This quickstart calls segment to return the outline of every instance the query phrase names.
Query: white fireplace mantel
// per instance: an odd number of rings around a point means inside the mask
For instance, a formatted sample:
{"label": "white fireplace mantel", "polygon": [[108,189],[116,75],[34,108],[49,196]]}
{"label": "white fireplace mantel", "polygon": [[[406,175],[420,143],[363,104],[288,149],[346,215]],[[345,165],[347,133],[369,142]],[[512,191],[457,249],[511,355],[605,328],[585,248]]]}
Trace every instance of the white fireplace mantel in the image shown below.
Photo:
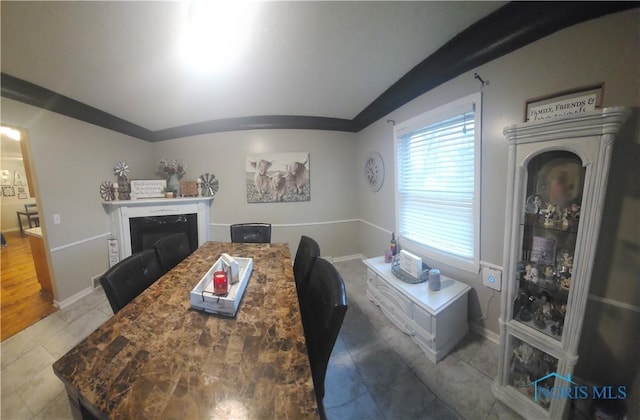
{"label": "white fireplace mantel", "polygon": [[102,203],[109,216],[110,227],[113,237],[118,240],[119,260],[123,259],[132,254],[131,249],[130,219],[140,217],[179,215],[197,213],[198,247],[209,240],[210,208],[214,197],[185,197],[187,198],[122,200],[106,201]]}

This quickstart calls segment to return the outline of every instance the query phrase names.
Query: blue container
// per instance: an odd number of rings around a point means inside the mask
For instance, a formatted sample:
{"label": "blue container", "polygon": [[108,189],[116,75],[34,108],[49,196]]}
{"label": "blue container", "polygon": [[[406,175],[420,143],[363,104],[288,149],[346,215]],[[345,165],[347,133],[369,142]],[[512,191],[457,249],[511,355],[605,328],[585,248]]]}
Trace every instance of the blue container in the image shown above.
{"label": "blue container", "polygon": [[441,289],[440,273],[439,269],[430,269],[429,272],[428,280],[429,288],[432,290],[437,291]]}

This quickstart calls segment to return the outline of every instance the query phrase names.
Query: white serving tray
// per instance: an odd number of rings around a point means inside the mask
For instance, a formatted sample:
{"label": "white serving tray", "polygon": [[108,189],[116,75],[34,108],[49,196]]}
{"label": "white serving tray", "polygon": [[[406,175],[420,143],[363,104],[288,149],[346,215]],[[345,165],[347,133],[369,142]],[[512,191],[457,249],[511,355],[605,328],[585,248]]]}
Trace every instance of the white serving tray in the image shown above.
{"label": "white serving tray", "polygon": [[246,258],[234,257],[239,267],[239,282],[229,286],[229,293],[225,296],[218,296],[213,293],[213,276],[214,272],[222,269],[222,265],[221,258],[213,265],[190,293],[190,299],[191,307],[195,309],[211,313],[234,317],[236,313],[252,272],[253,262],[251,258]]}

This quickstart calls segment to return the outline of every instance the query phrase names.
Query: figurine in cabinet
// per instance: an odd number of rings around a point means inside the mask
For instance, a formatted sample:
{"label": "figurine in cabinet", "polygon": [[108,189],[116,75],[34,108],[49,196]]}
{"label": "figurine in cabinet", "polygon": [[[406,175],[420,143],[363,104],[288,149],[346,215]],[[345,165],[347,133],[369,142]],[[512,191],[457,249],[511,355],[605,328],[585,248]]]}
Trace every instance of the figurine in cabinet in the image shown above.
{"label": "figurine in cabinet", "polygon": [[571,273],[572,271],[573,261],[573,257],[568,250],[563,250],[561,253],[560,257],[558,259],[558,268],[560,272],[564,272]]}
{"label": "figurine in cabinet", "polygon": [[542,329],[546,328],[546,322],[544,314],[540,313],[538,313],[537,315],[536,313],[534,320],[534,324],[538,327]]}
{"label": "figurine in cabinet", "polygon": [[552,265],[547,265],[545,268],[544,273],[545,279],[549,280],[553,279],[554,273],[554,269]]}
{"label": "figurine in cabinet", "polygon": [[546,294],[543,294],[541,298],[542,302],[541,309],[542,315],[543,315],[545,319],[549,320],[552,318],[552,314],[554,307],[554,306],[551,302]]}
{"label": "figurine in cabinet", "polygon": [[512,385],[517,388],[529,388],[532,382],[529,375],[523,374],[519,374],[515,375],[514,373],[512,381]]}
{"label": "figurine in cabinet", "polygon": [[547,207],[544,218],[545,218],[544,225],[544,226],[549,227],[554,226],[558,218],[557,215],[557,205],[554,204],[550,202],[547,205]]}
{"label": "figurine in cabinet", "polygon": [[550,327],[551,333],[557,336],[561,336],[563,331],[563,323],[561,322],[556,322]]}
{"label": "figurine in cabinet", "polygon": [[567,209],[567,215],[569,219],[574,221],[576,222],[579,220],[580,216],[580,207],[577,203],[572,203]]}
{"label": "figurine in cabinet", "polygon": [[523,321],[527,322],[531,320],[531,313],[528,308],[531,306],[536,299],[528,290],[520,290],[519,294],[514,303],[514,313],[518,314]]}
{"label": "figurine in cabinet", "polygon": [[536,360],[536,356],[534,350],[531,346],[525,343],[521,343],[514,351],[514,355],[518,361],[524,365],[528,365]]}
{"label": "figurine in cabinet", "polygon": [[535,196],[530,196],[527,200],[527,202],[525,208],[525,212],[531,214],[538,214],[543,204],[542,198],[538,195],[533,195]]}
{"label": "figurine in cabinet", "polygon": [[524,279],[530,282],[537,283],[538,281],[538,269],[530,264],[528,264],[525,269],[525,274]]}
{"label": "figurine in cabinet", "polygon": [[561,224],[561,226],[563,230],[567,230],[568,229],[570,225],[568,217],[568,210],[566,209],[564,209],[562,213]]}

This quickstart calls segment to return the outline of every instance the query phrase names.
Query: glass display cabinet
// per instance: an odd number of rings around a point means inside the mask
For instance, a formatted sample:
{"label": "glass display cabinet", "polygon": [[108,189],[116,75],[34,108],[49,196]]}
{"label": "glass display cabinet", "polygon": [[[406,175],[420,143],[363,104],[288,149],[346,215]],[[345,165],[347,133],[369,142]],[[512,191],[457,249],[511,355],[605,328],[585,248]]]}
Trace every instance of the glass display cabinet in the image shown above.
{"label": "glass display cabinet", "polygon": [[571,375],[578,358],[578,347],[600,225],[614,137],[630,112],[626,108],[616,107],[560,118],[519,124],[505,128],[504,133],[509,143],[509,166],[504,258],[505,286],[502,294],[500,324],[501,334],[498,373],[493,388],[495,396],[526,418],[566,418],[572,388],[576,385]]}

